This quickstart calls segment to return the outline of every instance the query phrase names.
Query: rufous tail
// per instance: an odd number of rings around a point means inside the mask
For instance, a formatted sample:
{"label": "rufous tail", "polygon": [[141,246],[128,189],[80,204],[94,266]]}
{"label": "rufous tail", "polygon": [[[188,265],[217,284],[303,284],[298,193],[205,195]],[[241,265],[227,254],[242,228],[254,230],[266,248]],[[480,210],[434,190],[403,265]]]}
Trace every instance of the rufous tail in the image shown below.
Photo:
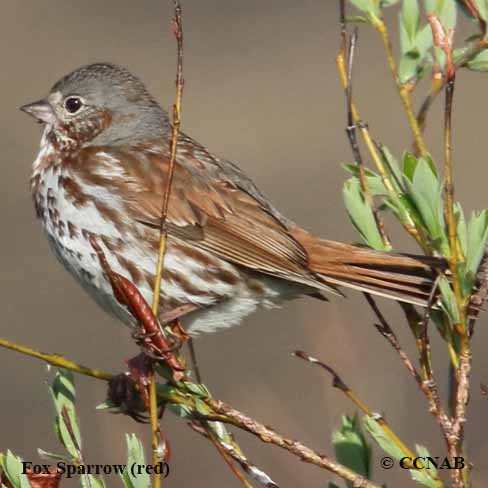
{"label": "rufous tail", "polygon": [[422,306],[426,306],[438,275],[446,269],[446,264],[444,260],[439,258],[382,252],[347,244],[321,239],[300,233],[299,240],[306,250],[309,258],[309,269],[326,285],[338,285]]}

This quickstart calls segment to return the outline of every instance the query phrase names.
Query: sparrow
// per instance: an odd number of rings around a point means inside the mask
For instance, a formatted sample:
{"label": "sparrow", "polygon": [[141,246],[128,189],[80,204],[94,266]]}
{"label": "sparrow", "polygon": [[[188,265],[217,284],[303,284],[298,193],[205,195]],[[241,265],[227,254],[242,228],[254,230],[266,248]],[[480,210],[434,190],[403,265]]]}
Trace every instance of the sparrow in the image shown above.
{"label": "sparrow", "polygon": [[[165,324],[178,318],[190,336],[235,326],[259,307],[270,308],[300,296],[323,298],[328,294],[342,295],[341,286],[417,305],[425,305],[441,264],[436,258],[380,252],[364,247],[318,238],[283,216],[238,166],[215,155],[186,134],[180,132],[166,223],[168,238],[160,296],[159,320]],[[116,298],[91,243],[96,238],[112,270],[132,281],[149,303],[152,299],[160,234],[161,209],[169,171],[172,127],[169,117],[139,79],[123,67],[108,63],[96,63],[81,67],[60,79],[45,98],[20,108],[43,125],[40,149],[32,167],[30,186],[36,212],[53,252],[61,263],[103,308],[129,326],[134,326],[134,318]]]}

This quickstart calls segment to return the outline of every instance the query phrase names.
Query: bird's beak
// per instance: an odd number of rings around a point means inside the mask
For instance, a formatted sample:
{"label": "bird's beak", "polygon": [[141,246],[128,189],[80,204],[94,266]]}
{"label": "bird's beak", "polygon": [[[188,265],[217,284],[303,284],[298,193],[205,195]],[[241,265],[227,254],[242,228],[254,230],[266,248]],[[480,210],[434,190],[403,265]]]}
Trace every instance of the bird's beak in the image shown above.
{"label": "bird's beak", "polygon": [[43,123],[50,125],[54,124],[56,120],[56,116],[54,111],[52,107],[49,102],[44,99],[28,104],[24,105],[19,109],[35,118],[38,122]]}

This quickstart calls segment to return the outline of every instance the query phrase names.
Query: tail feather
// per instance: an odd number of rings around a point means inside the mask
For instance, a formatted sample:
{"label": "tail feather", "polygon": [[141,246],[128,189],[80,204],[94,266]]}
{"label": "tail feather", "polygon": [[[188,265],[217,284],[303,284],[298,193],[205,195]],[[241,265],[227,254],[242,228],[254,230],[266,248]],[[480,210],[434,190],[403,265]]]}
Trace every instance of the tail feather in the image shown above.
{"label": "tail feather", "polygon": [[309,268],[323,284],[330,286],[338,285],[417,305],[426,306],[436,278],[438,274],[446,269],[446,262],[439,258],[382,252],[336,242],[312,238],[303,243],[309,258]]}

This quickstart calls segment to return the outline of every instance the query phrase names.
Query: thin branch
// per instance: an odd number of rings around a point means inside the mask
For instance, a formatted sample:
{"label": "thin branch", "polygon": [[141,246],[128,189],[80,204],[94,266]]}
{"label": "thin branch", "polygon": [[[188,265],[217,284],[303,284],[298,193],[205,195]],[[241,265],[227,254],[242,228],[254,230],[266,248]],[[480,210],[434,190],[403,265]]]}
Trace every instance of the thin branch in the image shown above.
{"label": "thin branch", "polygon": [[208,424],[202,423],[207,436],[215,447],[219,453],[236,477],[242,484],[246,488],[253,488],[241,471],[237,469],[233,462],[231,457],[212,431]]}
{"label": "thin branch", "polygon": [[[347,126],[346,131],[355,160],[358,166],[360,186],[366,202],[372,210],[376,225],[382,239],[383,243],[386,248],[391,249],[391,244],[385,230],[385,226],[375,205],[373,197],[369,189],[366,173],[358,143],[356,130],[357,126],[356,122],[354,121],[352,101],[352,89],[353,85],[352,80],[354,57],[358,36],[358,30],[356,27],[350,37],[347,58],[347,85],[345,89],[346,93],[347,109]],[[347,33],[345,38],[347,43]]]}
{"label": "thin branch", "polygon": [[159,305],[160,293],[163,270],[164,257],[166,250],[167,235],[165,226],[168,210],[175,164],[176,160],[178,139],[181,122],[181,104],[184,84],[183,75],[183,39],[182,12],[179,0],[174,0],[174,5],[173,32],[177,42],[176,94],[173,109],[173,120],[169,167],[163,199],[160,217],[160,238],[158,258],[154,287],[153,306],[153,313],[157,316]]}
{"label": "thin branch", "polygon": [[371,20],[374,27],[380,35],[384,46],[389,67],[406,113],[407,119],[413,135],[415,143],[419,150],[420,155],[424,156],[428,153],[423,136],[423,135],[414,112],[410,96],[411,88],[408,84],[402,84],[398,75],[398,69],[394,54],[389,32],[383,20],[377,17],[373,17]]}
{"label": "thin branch", "polygon": [[440,403],[440,401],[437,389],[437,384],[434,378],[434,374],[432,366],[430,340],[428,332],[428,323],[429,325],[431,311],[436,295],[441,276],[438,275],[431,289],[422,319],[419,324],[418,337],[420,348],[420,362],[422,366],[424,374],[424,379],[430,385],[430,389],[435,401]]}
{"label": "thin branch", "polygon": [[448,415],[445,411],[439,396],[438,387],[433,374],[423,379],[418,372],[411,361],[403,350],[392,328],[380,310],[375,301],[369,294],[365,294],[366,299],[379,321],[380,325],[375,325],[377,329],[382,335],[392,346],[396,350],[405,366],[415,380],[419,387],[426,397],[429,404],[429,410],[435,417],[439,425],[446,440],[451,427],[451,422]]}
{"label": "thin branch", "polygon": [[374,418],[378,422],[392,442],[408,457],[416,457],[413,453],[399,438],[392,430],[385,419],[376,413],[365,404],[351,388],[347,385],[333,368],[314,357],[302,351],[294,351],[293,355],[310,363],[318,365],[332,376],[332,383],[333,387],[338,389],[342,392],[366,415]]}
{"label": "thin branch", "polygon": [[[165,225],[167,216],[175,163],[176,159],[178,138],[181,121],[181,103],[184,83],[183,76],[183,39],[182,16],[181,6],[178,0],[174,0],[173,32],[177,43],[176,93],[175,102],[173,106],[173,123],[171,143],[171,154],[167,179],[163,199],[160,222],[160,234],[158,258],[155,276],[152,309],[154,316],[158,317],[164,258],[167,245],[167,235]],[[154,370],[150,376],[149,395],[150,393],[150,418],[152,437],[153,463],[156,467],[162,459],[162,454],[159,448],[160,442],[157,401],[156,380]],[[162,484],[162,474],[154,472],[154,488],[160,488]]]}
{"label": "thin branch", "polygon": [[200,384],[202,383],[202,379],[198,363],[195,349],[193,339],[190,337],[188,341],[188,347],[193,370],[195,375],[196,382]]}
{"label": "thin branch", "polygon": [[[353,122],[357,127],[367,149],[381,177],[383,183],[389,195],[397,197],[399,196],[391,177],[391,175],[384,163],[381,155],[367,125],[361,122],[359,111],[353,100],[352,93],[351,94],[348,109],[352,116]],[[345,18],[341,16],[345,14],[345,9],[344,0],[340,0],[341,20],[341,44],[340,49],[336,57],[336,64],[343,87],[347,94],[348,87],[347,60],[347,33],[345,29]],[[424,250],[427,250],[424,240],[411,216],[406,212],[402,217],[401,221],[405,229],[416,241]]]}
{"label": "thin branch", "polygon": [[247,431],[259,438],[263,442],[272,444],[286,450],[292,454],[298,457],[303,461],[317,466],[334,473],[343,479],[350,482],[355,488],[380,488],[380,485],[368,480],[362,476],[345,466],[333,460],[324,454],[320,454],[298,441],[285,437],[274,430],[258,422],[245,414],[218,400],[208,399],[207,403],[212,410],[217,414],[215,417],[209,415],[208,420],[216,420],[231,424]]}
{"label": "thin branch", "polygon": [[371,295],[367,293],[363,293],[364,296],[380,323],[378,324],[374,324],[376,328],[385,339],[386,339],[399,355],[406,368],[419,386],[422,387],[422,379],[419,373],[406,353],[404,352],[396,335],[377,305],[376,302]]}
{"label": "thin branch", "polygon": [[[184,406],[191,410],[196,420],[218,421],[235,426],[253,434],[264,442],[272,444],[286,450],[306,462],[327,470],[350,482],[355,483],[356,488],[381,488],[377,484],[369,481],[348,468],[322,454],[318,453],[300,442],[292,440],[267,427],[243,413],[220,401],[208,398],[206,402],[212,411],[209,415],[203,415],[196,410],[194,398],[186,393],[181,393],[175,388],[158,389],[158,397],[160,401]],[[55,366],[104,381],[110,381],[114,376],[107,373],[80,365],[60,355],[43,353],[0,338],[0,346],[44,361]]]}
{"label": "thin branch", "polygon": [[110,381],[114,376],[101,370],[81,365],[59,354],[45,353],[0,337],[0,347],[2,347],[29,356],[42,360],[51,365],[73,371],[73,372],[105,381]]}
{"label": "thin branch", "polygon": [[447,83],[446,88],[445,122],[444,135],[445,139],[444,144],[445,159],[444,164],[444,210],[448,234],[449,245],[451,254],[449,261],[450,268],[452,276],[452,284],[460,315],[460,320],[465,327],[465,313],[466,305],[462,292],[458,268],[460,264],[464,261],[460,248],[457,236],[457,225],[454,213],[454,184],[452,164],[452,129],[451,122],[452,106],[455,78],[453,72],[451,80]]}
{"label": "thin branch", "polygon": [[[452,282],[457,304],[460,321],[455,326],[455,330],[460,339],[459,366],[455,375],[457,381],[456,398],[452,432],[449,453],[453,459],[463,455],[463,447],[464,427],[466,420],[466,409],[469,398],[471,365],[472,355],[470,345],[469,329],[466,319],[467,302],[463,296],[458,270],[463,258],[460,251],[457,236],[457,228],[454,213],[454,186],[453,182],[451,149],[452,145],[452,129],[451,124],[452,104],[455,78],[453,73],[452,77],[446,84],[445,132],[445,210],[451,254],[449,261],[452,275]],[[454,488],[461,488],[465,486],[462,469],[454,469],[451,473]]]}
{"label": "thin branch", "polygon": [[[302,351],[295,351],[293,355],[306,361],[319,366],[329,373],[333,379],[333,386],[343,392],[365,415],[374,419],[381,427],[386,435],[396,447],[400,449],[406,458],[413,459],[417,457],[403,442],[396,434],[383,416],[375,412],[365,404],[351,388],[347,385],[333,368],[314,357]],[[442,488],[445,486],[440,479],[432,474],[431,471],[419,466],[412,465],[408,468],[422,470],[432,477],[438,487]]]}
{"label": "thin branch", "polygon": [[[234,440],[232,438],[230,443],[224,441],[218,438],[215,433],[215,440],[219,443],[221,448],[225,451],[227,455],[231,457],[235,462],[239,464],[243,471],[245,472],[261,485],[267,488],[280,488],[267,474],[257,467],[246,458]],[[203,426],[201,422],[192,421],[188,424],[193,430],[208,439],[209,435],[208,430],[212,430],[211,425],[207,423],[208,429]]]}
{"label": "thin branch", "polygon": [[[444,88],[446,83],[446,78],[437,76],[433,81],[433,82],[430,92],[424,100],[416,116],[419,127],[422,132],[425,130],[428,113],[434,101]],[[455,63],[455,67],[456,71],[460,68],[464,66],[482,51],[488,48],[488,40],[484,36],[487,34],[483,34],[482,38],[468,48]]]}

